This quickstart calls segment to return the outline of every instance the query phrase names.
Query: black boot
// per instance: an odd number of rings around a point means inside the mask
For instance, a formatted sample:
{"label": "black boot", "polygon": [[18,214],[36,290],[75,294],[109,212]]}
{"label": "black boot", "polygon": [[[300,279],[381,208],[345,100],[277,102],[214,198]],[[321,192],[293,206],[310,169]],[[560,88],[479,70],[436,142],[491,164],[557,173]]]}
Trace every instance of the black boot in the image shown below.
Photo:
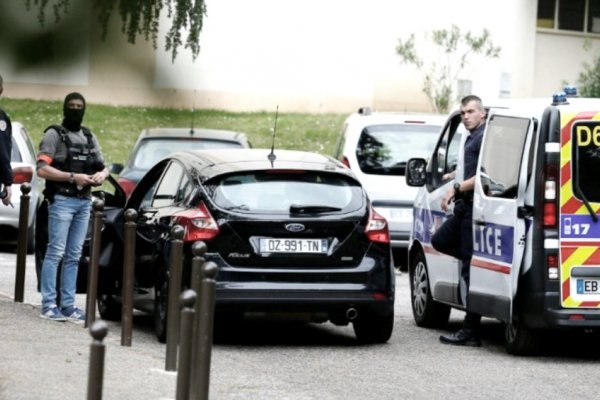
{"label": "black boot", "polygon": [[472,329],[468,328],[463,328],[458,331],[454,333],[440,336],[440,342],[446,344],[464,346],[470,346],[477,347],[481,346],[481,341],[476,331]]}

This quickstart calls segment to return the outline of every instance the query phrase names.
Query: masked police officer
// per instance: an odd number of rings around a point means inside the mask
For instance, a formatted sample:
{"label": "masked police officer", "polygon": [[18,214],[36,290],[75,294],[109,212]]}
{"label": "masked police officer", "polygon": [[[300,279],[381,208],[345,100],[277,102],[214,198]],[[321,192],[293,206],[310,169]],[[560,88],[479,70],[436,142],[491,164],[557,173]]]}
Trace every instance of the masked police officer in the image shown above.
{"label": "masked police officer", "polygon": [[[91,213],[91,187],[101,185],[109,175],[96,137],[86,128],[81,125],[86,107],[85,99],[80,93],[70,93],[65,98],[63,106],[64,118],[61,125],[54,125],[47,128],[41,141],[37,164],[38,175],[46,180],[44,195],[48,203],[48,245],[41,271],[42,318],[57,321],[69,321],[82,324],[85,320],[85,313],[75,305],[75,297],[78,267]],[[60,295],[61,305],[57,304],[57,269],[62,258],[62,266]]]}

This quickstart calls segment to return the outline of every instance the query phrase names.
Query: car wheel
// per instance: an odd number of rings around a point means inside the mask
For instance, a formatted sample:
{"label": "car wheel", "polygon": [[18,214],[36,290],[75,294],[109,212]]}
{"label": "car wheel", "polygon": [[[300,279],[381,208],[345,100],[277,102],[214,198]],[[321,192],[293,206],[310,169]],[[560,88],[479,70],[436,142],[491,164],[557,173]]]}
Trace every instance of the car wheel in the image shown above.
{"label": "car wheel", "polygon": [[168,298],[168,279],[163,279],[161,283],[157,284],[155,288],[154,305],[154,310],[153,314],[155,334],[160,343],[166,343],[167,329],[167,320]]}
{"label": "car wheel", "polygon": [[513,319],[513,322],[505,324],[504,339],[504,345],[507,352],[513,355],[532,355],[537,349],[537,335],[534,331],[524,326],[517,319]]}
{"label": "car wheel", "polygon": [[35,217],[34,220],[32,224],[28,229],[27,238],[27,254],[34,254],[35,250]]}
{"label": "car wheel", "polygon": [[410,271],[410,277],[411,301],[413,316],[416,323],[419,327],[438,328],[442,327],[447,324],[450,313],[450,306],[434,301],[431,292],[428,271],[425,258],[422,252],[418,252],[412,261]]}
{"label": "car wheel", "polygon": [[387,342],[391,336],[393,330],[394,318],[394,313],[382,316],[376,314],[371,312],[364,312],[359,312],[359,313],[355,320],[353,320],[353,328],[358,342],[365,344],[377,344]]}
{"label": "car wheel", "polygon": [[122,315],[122,306],[119,302],[115,300],[114,296],[110,294],[99,294],[97,301],[100,317],[105,320],[116,321],[120,320]]}

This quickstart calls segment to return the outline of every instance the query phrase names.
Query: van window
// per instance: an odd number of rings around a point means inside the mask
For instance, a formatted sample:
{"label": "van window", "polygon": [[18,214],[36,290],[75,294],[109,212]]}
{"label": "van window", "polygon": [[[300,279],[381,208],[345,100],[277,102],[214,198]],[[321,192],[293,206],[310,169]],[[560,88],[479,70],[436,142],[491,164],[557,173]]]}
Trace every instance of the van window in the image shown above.
{"label": "van window", "polygon": [[466,130],[460,119],[460,114],[456,113],[445,126],[440,139],[435,150],[433,158],[430,160],[431,182],[431,187],[427,190],[432,190],[446,183],[442,178],[444,174],[451,172],[456,170],[459,163],[460,150],[462,138]]}
{"label": "van window", "polygon": [[579,197],[581,192],[589,202],[600,202],[600,184],[596,175],[600,169],[600,138],[596,131],[600,129],[600,121],[582,121],[574,124],[572,134],[572,158],[573,174],[572,179],[575,184],[579,186],[579,190],[573,190],[576,197]]}
{"label": "van window", "polygon": [[516,198],[520,168],[530,122],[528,118],[520,118],[500,116],[493,116],[490,120],[485,135],[481,158],[480,171],[480,180],[484,193],[489,196],[508,198]]}
{"label": "van window", "polygon": [[362,172],[366,174],[389,175],[404,175],[406,163],[410,157],[427,157],[435,145],[439,131],[439,127],[434,125],[422,125],[382,124],[365,127],[361,133],[356,151],[357,161]]}

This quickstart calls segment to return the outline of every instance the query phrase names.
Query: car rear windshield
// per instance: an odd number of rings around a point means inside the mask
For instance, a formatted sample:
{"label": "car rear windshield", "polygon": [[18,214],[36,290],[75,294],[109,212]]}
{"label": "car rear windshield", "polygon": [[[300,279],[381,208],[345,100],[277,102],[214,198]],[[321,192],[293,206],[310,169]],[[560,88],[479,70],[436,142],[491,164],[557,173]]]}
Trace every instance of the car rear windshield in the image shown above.
{"label": "car rear windshield", "polygon": [[404,175],[407,159],[415,157],[428,157],[435,145],[441,127],[433,125],[382,124],[384,125],[374,125],[364,128],[361,134],[356,151],[357,161],[362,172],[366,174],[389,175]]}
{"label": "car rear windshield", "polygon": [[363,206],[363,190],[357,182],[343,175],[326,172],[320,172],[299,170],[289,171],[270,170],[230,174],[213,179],[205,185],[213,201],[221,208],[243,212],[259,213],[308,214],[323,214],[355,211]]}
{"label": "car rear windshield", "polygon": [[149,139],[141,142],[133,160],[131,167],[139,169],[148,170],[160,160],[172,153],[180,151],[204,149],[233,148],[240,148],[244,147],[240,143],[233,141],[206,139],[188,139],[184,138],[178,139],[172,139],[162,138],[160,139]]}

